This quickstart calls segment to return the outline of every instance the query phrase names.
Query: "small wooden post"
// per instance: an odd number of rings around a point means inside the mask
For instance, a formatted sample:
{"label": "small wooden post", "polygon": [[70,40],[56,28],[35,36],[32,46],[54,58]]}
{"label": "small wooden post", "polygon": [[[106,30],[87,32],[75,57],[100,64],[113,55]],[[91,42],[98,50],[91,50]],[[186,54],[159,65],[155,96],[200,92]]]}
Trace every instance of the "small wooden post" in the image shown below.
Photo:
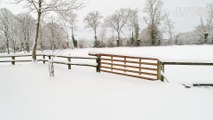
{"label": "small wooden post", "polygon": [[[165,73],[165,67],[164,63],[161,63],[161,67],[160,67],[162,72]],[[161,75],[161,81],[164,81],[164,77],[165,76]]]}
{"label": "small wooden post", "polygon": [[158,69],[158,74],[157,72],[158,76],[158,80],[162,80],[160,81],[164,82],[164,77],[161,73],[161,71],[164,72],[164,63],[158,60],[158,67],[157,65]]}
{"label": "small wooden post", "polygon": [[164,72],[165,72],[165,66],[163,62],[161,62],[161,71]]}
{"label": "small wooden post", "polygon": [[47,56],[49,57],[49,60],[51,60],[51,55]]}
{"label": "small wooden post", "polygon": [[160,80],[161,80],[161,64],[159,60],[157,62],[157,79]]}
{"label": "small wooden post", "polygon": [[96,64],[97,62],[96,72],[100,72],[101,66],[101,59],[100,55],[97,55]]}
{"label": "small wooden post", "polygon": [[68,69],[71,69],[71,57],[66,58],[68,59],[69,64],[68,65]]}
{"label": "small wooden post", "polygon": [[43,64],[45,64],[45,55],[43,55]]}
{"label": "small wooden post", "polygon": [[15,65],[15,56],[12,56],[12,65]]}

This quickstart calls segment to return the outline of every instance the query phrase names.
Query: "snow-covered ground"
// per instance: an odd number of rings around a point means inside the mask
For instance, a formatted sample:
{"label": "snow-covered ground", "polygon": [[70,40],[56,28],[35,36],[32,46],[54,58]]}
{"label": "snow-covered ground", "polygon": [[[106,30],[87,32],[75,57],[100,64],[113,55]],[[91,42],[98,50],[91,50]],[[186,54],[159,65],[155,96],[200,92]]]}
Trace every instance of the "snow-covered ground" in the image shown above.
{"label": "snow-covered ground", "polygon": [[[67,66],[61,65],[55,65],[55,77],[51,78],[49,77],[47,64],[31,63],[21,63],[14,66],[6,64],[0,64],[0,120],[144,120],[212,120],[213,102],[213,88],[209,87],[209,88],[204,87],[187,89],[179,83],[198,82],[211,82],[213,81],[211,73],[213,67],[199,66],[166,66],[166,74],[170,80],[170,83],[163,83],[159,81],[150,81],[134,78],[103,73],[96,73],[94,68],[73,66],[71,70],[67,70]],[[84,56],[88,55],[88,52],[98,53],[110,53],[137,56],[150,57],[156,57],[165,58],[167,60],[193,60],[196,62],[209,62],[213,61],[213,57],[211,53],[213,50],[213,46],[180,46],[175,47],[155,47],[133,48],[92,49],[84,49],[71,51],[67,50],[59,54],[69,54],[73,56]]]}

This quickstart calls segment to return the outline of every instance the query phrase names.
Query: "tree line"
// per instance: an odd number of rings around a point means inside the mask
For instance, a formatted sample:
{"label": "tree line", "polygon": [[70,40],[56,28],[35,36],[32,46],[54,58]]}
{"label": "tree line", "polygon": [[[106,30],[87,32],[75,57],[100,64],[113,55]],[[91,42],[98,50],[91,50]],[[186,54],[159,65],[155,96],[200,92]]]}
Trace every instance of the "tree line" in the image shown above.
{"label": "tree line", "polygon": [[[87,28],[91,28],[94,32],[94,47],[103,47],[136,46],[150,46],[171,45],[190,45],[213,44],[213,6],[209,5],[206,9],[207,9],[207,16],[203,17],[200,17],[200,25],[196,26],[194,30],[190,32],[181,33],[177,33],[175,29],[175,23],[171,19],[169,11],[164,8],[164,3],[160,0],[146,0],[146,7],[142,10],[143,16],[139,15],[141,12],[137,9],[123,8],[115,11],[109,16],[104,19],[100,12],[96,11],[90,12],[84,19]],[[141,22],[145,23],[145,29],[141,29]],[[99,28],[99,35],[97,38],[97,32]],[[110,30],[112,32],[111,36],[108,34]]]}
{"label": "tree line", "polygon": [[[17,15],[13,15],[8,9],[3,8],[1,9],[0,10],[0,44],[0,50],[8,53],[9,54],[12,52],[23,51],[30,52],[32,49],[34,43],[36,26],[36,21],[32,16],[27,13],[22,13]],[[42,51],[47,49],[51,50],[56,49],[64,49],[69,47],[69,45],[67,39],[67,34],[68,34],[64,26],[57,23],[55,19],[51,19],[51,21],[46,22],[42,22],[40,25],[41,28],[39,32],[38,43],[39,48],[38,49]]]}
{"label": "tree line", "polygon": [[[24,3],[26,8],[28,8],[29,12],[14,15],[11,11],[5,8],[0,9],[0,48],[1,52],[7,52],[9,55],[11,52],[22,51],[30,52],[32,49],[33,59],[36,60],[36,51],[73,48],[96,47],[108,47],[131,46],[148,46],[171,45],[200,44],[213,44],[213,27],[212,23],[213,19],[213,11],[211,7],[208,7],[209,12],[207,18],[200,18],[200,24],[193,31],[184,33],[176,33],[175,31],[174,22],[170,19],[169,11],[165,10],[162,0],[146,0],[146,4],[142,12],[137,9],[122,8],[115,11],[110,15],[104,18],[99,11],[94,11],[90,12],[84,17],[83,22],[85,23],[85,27],[93,31],[94,35],[93,42],[86,40],[77,40],[75,36],[77,27],[78,18],[75,12],[83,7],[84,3],[78,0],[55,0],[51,1],[39,0],[15,0],[16,4]],[[32,11],[36,15],[36,19],[31,16]],[[145,23],[145,29],[142,29],[141,23]],[[164,36],[168,36],[166,40]],[[138,15],[142,13],[144,15]],[[53,14],[56,16],[51,16]]]}

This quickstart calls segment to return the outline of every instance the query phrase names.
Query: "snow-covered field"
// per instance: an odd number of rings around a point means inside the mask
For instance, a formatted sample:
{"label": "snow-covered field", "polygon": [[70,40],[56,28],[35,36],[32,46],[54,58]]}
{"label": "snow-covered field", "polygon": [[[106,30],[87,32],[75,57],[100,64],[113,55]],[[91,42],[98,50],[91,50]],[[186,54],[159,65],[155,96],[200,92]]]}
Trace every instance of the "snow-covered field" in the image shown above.
{"label": "snow-covered field", "polygon": [[[159,81],[150,81],[134,78],[103,73],[96,73],[94,68],[72,66],[72,70],[67,70],[67,66],[61,65],[55,65],[55,78],[49,78],[47,64],[22,63],[14,66],[6,64],[0,64],[0,120],[212,120],[213,102],[213,88],[209,87],[209,88],[204,87],[187,89],[180,84],[191,82],[213,83],[213,79],[211,73],[213,67],[199,66],[166,66],[166,75],[170,81],[170,83],[163,83]],[[156,47],[134,48],[93,49],[85,49],[60,52],[60,54],[69,54],[73,56],[86,56],[89,52],[96,53],[110,53],[136,56],[151,57],[158,57],[165,60],[173,60],[182,61],[192,60],[196,62],[213,62],[213,54],[210,53],[213,51],[213,46],[178,46],[176,47]]]}

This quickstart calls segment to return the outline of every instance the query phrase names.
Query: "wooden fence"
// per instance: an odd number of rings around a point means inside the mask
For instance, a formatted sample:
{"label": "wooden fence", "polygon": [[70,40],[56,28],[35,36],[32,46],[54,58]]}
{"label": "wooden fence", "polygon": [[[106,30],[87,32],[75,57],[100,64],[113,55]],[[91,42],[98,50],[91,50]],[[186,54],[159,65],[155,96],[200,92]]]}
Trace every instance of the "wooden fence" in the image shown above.
{"label": "wooden fence", "polygon": [[[32,59],[28,60],[29,59],[23,60],[17,60],[16,58],[26,57],[30,57],[33,55],[7,55],[3,56],[0,56],[0,58],[12,58],[8,60],[0,60],[0,63],[8,63],[9,62],[13,65],[15,65],[16,62],[32,62]],[[38,62],[42,61],[46,61],[42,59],[37,59]],[[43,56],[40,54],[36,55],[39,56]]]}
{"label": "wooden fence", "polygon": [[162,62],[161,60],[160,65],[160,80],[163,81],[165,80],[165,74],[164,76],[165,70],[165,65],[176,65],[180,66],[181,64],[181,66],[185,65],[190,66],[213,66],[213,63],[207,63],[193,62]]}
{"label": "wooden fence", "polygon": [[[97,72],[105,72],[122,75],[150,80],[156,80],[160,79],[160,70],[159,65],[160,67],[160,62],[158,59],[152,58],[135,57],[127,56],[116,55],[106,54],[100,54],[96,55],[88,54],[96,57],[80,57],[66,56],[58,55],[60,56],[42,54],[38,54],[37,57],[37,61],[39,62],[43,62],[43,64],[44,64],[54,56],[53,63],[67,65],[68,69],[71,69],[72,64],[73,65],[82,66],[95,67]],[[7,56],[0,56],[0,58],[10,58],[12,59],[0,60],[0,63],[5,62],[12,63],[10,64],[14,65],[18,62],[30,62],[32,61],[31,57],[30,59],[26,59],[26,57],[30,57],[33,55],[9,55],[11,56],[5,55]],[[96,65],[88,64],[81,64],[73,63],[72,61],[73,59],[86,60],[96,60]],[[57,58],[59,58],[64,59],[59,61]],[[25,59],[15,59],[18,58],[24,58],[25,56]]]}
{"label": "wooden fence", "polygon": [[[96,56],[94,57],[83,57],[63,56],[56,56],[52,55],[38,54],[37,57],[41,58],[36,60],[39,62],[43,62],[43,64],[44,64],[53,57],[54,57],[53,63],[67,65],[68,69],[72,69],[71,68],[72,65],[81,66],[94,67],[96,68],[96,72],[105,72],[110,73],[127,76],[145,79],[148,80],[159,80],[164,81],[165,79],[165,74],[164,76],[165,69],[165,65],[190,65],[213,66],[213,63],[205,63],[185,62],[163,62],[155,58],[134,57],[130,56],[126,56],[109,54],[88,54],[91,56]],[[9,55],[11,56],[5,55],[7,56],[0,56],[0,63],[10,63],[15,66],[16,62],[30,62],[33,60],[31,59],[15,59],[18,58],[27,57],[31,57],[31,55]],[[96,61],[96,65],[89,64],[85,64],[73,63],[72,61],[73,59],[86,60],[94,60]],[[54,58],[61,58],[64,60],[60,61]],[[1,58],[6,58],[6,60],[1,60]],[[7,59],[10,58],[12,59]]]}
{"label": "wooden fence", "polygon": [[[82,66],[93,67],[97,68],[97,65],[87,64],[82,64],[72,63],[71,61],[72,59],[85,60],[96,60],[97,62],[97,58],[93,57],[81,57],[67,56],[61,56],[47,55],[41,55],[43,56],[43,60],[46,60],[46,57],[48,57],[48,59],[51,59],[51,57],[58,58],[63,58],[68,60],[66,61],[61,61],[53,60],[53,63],[58,64],[63,64],[68,66],[68,69],[71,69],[71,65]],[[45,63],[45,61],[42,62]]]}
{"label": "wooden fence", "polygon": [[123,75],[133,77],[140,78],[148,80],[158,80],[160,77],[160,70],[159,65],[160,67],[160,61],[157,59],[153,58],[135,57],[118,55],[106,54],[98,54],[96,55],[98,58],[98,71],[101,72],[113,73],[114,74]]}
{"label": "wooden fence", "polygon": [[[87,60],[93,60],[97,61],[97,58],[93,57],[81,57],[65,56],[59,56],[51,55],[39,54],[38,53],[37,58],[39,57],[42,59],[37,59],[37,62],[43,62],[43,64],[44,64],[53,57],[54,57],[53,63],[58,64],[60,64],[67,65],[69,70],[70,68],[71,70],[71,65],[82,66],[95,67],[97,70],[97,65],[88,64],[84,64],[72,63],[71,61],[72,59]],[[5,63],[12,63],[10,64],[15,65],[16,62],[32,62],[32,59],[18,60],[15,58],[28,57],[32,57],[32,55],[13,55],[9,56],[8,55],[4,56],[0,56],[0,58],[12,58],[8,60],[9,59],[5,60],[0,60],[0,63],[4,62]],[[55,60],[58,58],[63,58],[63,60],[59,61],[60,60]]]}

